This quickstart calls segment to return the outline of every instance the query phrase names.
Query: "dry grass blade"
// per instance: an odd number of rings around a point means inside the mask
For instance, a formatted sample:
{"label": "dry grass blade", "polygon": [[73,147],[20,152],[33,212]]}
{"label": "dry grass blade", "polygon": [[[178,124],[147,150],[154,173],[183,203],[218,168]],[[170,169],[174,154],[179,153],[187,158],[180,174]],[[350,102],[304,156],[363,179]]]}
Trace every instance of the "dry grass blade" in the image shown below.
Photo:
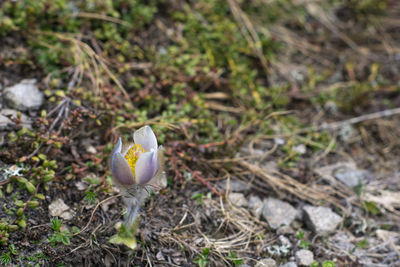
{"label": "dry grass blade", "polygon": [[[67,42],[71,44],[70,50],[73,55],[76,66],[82,72],[86,74],[92,82],[94,86],[95,91],[97,95],[101,94],[100,84],[102,83],[101,75],[102,75],[101,71],[104,71],[113,82],[114,82],[124,95],[126,99],[129,99],[129,95],[123,87],[117,78],[111,71],[108,67],[105,59],[99,55],[87,44],[81,41],[73,35],[69,34],[64,34],[52,32],[36,31],[31,32],[34,34],[49,36],[54,37],[62,41]],[[60,48],[50,46],[46,43],[40,42],[42,45],[54,50],[60,50]]]}
{"label": "dry grass blade", "polygon": [[302,184],[289,176],[276,171],[269,173],[264,169],[254,164],[244,161],[236,161],[236,163],[245,168],[251,171],[251,172],[273,188],[279,189],[280,191],[284,191],[289,193],[305,201],[310,202],[317,205],[323,203],[321,202],[326,202],[340,206],[336,198],[329,195],[325,192],[312,187],[306,184]]}
{"label": "dry grass blade", "polygon": [[[256,253],[254,249],[260,242],[260,237],[267,237],[267,225],[253,217],[246,209],[234,206],[229,201],[225,202],[223,196],[218,199],[204,199],[204,204],[198,212],[187,210],[178,224],[165,232],[161,232],[160,241],[167,246],[171,242],[180,246],[184,246],[188,250],[195,255],[201,255],[203,248],[209,248],[209,258],[211,266],[225,262],[226,266],[230,264],[227,260],[228,254],[234,252],[243,255],[247,253],[253,255]],[[218,218],[218,227],[210,232],[211,228],[206,225],[209,224],[208,218]],[[191,217],[195,221],[184,225],[182,221],[191,221]],[[211,214],[205,215],[203,210],[211,211]]]}
{"label": "dry grass blade", "polygon": [[327,28],[344,41],[350,48],[364,56],[370,54],[367,48],[361,48],[351,39],[345,34],[336,27],[338,20],[334,19],[327,11],[322,9],[321,6],[314,3],[309,2],[305,6],[310,15],[311,15],[319,21]]}

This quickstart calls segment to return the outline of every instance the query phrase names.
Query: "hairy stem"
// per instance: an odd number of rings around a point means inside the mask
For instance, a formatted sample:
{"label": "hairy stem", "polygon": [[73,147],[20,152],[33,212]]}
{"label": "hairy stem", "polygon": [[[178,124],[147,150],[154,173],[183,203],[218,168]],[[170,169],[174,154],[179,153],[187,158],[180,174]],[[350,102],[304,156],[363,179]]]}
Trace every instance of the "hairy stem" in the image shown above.
{"label": "hairy stem", "polygon": [[127,212],[125,216],[125,221],[124,223],[129,230],[136,222],[137,222],[140,208],[146,198],[146,196],[145,191],[143,187],[140,187],[135,196],[129,195],[126,202],[127,208]]}

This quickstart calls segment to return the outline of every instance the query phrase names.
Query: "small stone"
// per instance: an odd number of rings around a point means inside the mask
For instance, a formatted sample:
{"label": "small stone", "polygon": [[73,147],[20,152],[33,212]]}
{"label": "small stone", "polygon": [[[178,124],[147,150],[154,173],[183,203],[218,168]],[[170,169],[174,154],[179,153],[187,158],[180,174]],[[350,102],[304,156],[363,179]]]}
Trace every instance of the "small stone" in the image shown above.
{"label": "small stone", "polygon": [[90,154],[96,154],[97,152],[96,148],[93,146],[91,145],[86,148],[86,152],[88,152]]}
{"label": "small stone", "polygon": [[156,255],[157,260],[162,261],[166,260],[165,259],[165,258],[162,252],[160,250]]}
{"label": "small stone", "polygon": [[[11,109],[4,109],[0,111],[0,130],[9,129],[15,129],[23,127],[30,129],[32,128],[32,121],[29,117],[22,113],[21,112],[18,116],[18,111]],[[17,126],[13,119],[17,119],[17,117],[20,121],[20,122],[17,128]]]}
{"label": "small stone", "polygon": [[286,263],[279,266],[281,267],[297,267],[297,266],[296,262],[288,262]]}
{"label": "small stone", "polygon": [[304,249],[297,251],[295,254],[297,264],[301,266],[307,266],[311,265],[314,261],[313,253],[309,250]]}
{"label": "small stone", "polygon": [[88,187],[89,186],[85,183],[81,181],[77,181],[75,184],[76,188],[80,191],[86,190]]}
{"label": "small stone", "polygon": [[97,154],[97,150],[96,149],[91,143],[89,139],[83,139],[81,143],[82,145],[85,149],[87,153],[92,154]]}
{"label": "small stone", "polygon": [[379,229],[375,231],[378,238],[382,240],[384,242],[390,242],[394,244],[396,244],[399,240],[400,242],[400,234],[396,232]]}
{"label": "small stone", "polygon": [[315,172],[327,180],[331,181],[335,179],[338,180],[344,184],[349,187],[354,187],[356,186],[366,184],[374,179],[374,177],[372,173],[368,171],[358,169],[356,165],[352,160],[348,162],[340,162],[335,164],[322,167],[317,169]]}
{"label": "small stone", "polygon": [[263,206],[264,204],[262,200],[257,196],[250,196],[249,201],[249,208],[253,214],[257,219],[259,219],[261,215],[263,210]]}
{"label": "small stone", "polygon": [[335,213],[330,208],[324,207],[305,206],[303,209],[305,213],[305,219],[307,224],[314,232],[319,234],[324,235],[328,234],[334,231],[338,225],[342,222],[342,217]]}
{"label": "small stone", "polygon": [[[232,192],[243,192],[248,190],[251,188],[250,184],[245,183],[239,180],[231,179],[229,183],[229,191]],[[228,180],[224,180],[220,182],[220,185],[225,191],[228,190]]]}
{"label": "small stone", "polygon": [[274,140],[275,144],[280,145],[284,145],[285,144],[285,140],[281,138],[274,138]]}
{"label": "small stone", "polygon": [[273,198],[269,198],[264,201],[263,216],[266,220],[272,229],[276,229],[283,225],[289,225],[295,219],[296,213],[296,209],[292,207],[289,203]]}
{"label": "small stone", "polygon": [[277,266],[275,260],[274,260],[271,258],[265,258],[267,259],[263,259],[257,262],[258,263],[254,266],[257,267],[275,267]]}
{"label": "small stone", "polygon": [[246,207],[248,206],[248,202],[244,195],[241,193],[230,193],[228,196],[229,201],[233,203],[235,205],[241,207]]}
{"label": "small stone", "polygon": [[2,130],[6,129],[10,121],[10,119],[2,115],[0,115],[0,130]]}
{"label": "small stone", "polygon": [[35,110],[39,109],[42,104],[44,100],[44,96],[42,92],[35,86],[36,80],[34,79],[26,79],[11,87],[5,88],[3,96],[8,106],[22,111]]}
{"label": "small stone", "polygon": [[353,169],[343,168],[338,170],[334,173],[334,177],[349,187],[353,187],[357,186],[361,184],[362,185],[366,184],[367,182],[373,179],[373,175],[369,172],[365,170]]}
{"label": "small stone", "polygon": [[52,216],[57,216],[62,218],[66,220],[69,220],[73,218],[73,214],[69,211],[70,209],[70,207],[65,204],[63,200],[59,198],[51,203],[48,208],[51,215]]}
{"label": "small stone", "polygon": [[293,149],[293,151],[299,153],[301,155],[305,154],[307,150],[305,145],[303,144],[302,144],[295,146]]}

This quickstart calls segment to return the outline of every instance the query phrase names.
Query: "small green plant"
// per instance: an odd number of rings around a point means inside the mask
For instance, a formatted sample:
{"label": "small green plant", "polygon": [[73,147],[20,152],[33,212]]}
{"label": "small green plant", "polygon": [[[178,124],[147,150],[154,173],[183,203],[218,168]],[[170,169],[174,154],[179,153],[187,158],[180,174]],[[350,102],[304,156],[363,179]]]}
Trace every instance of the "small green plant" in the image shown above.
{"label": "small green plant", "polygon": [[11,257],[10,252],[6,252],[8,253],[2,253],[4,254],[0,255],[0,263],[4,265],[6,265],[10,263],[11,263],[12,258]]}
{"label": "small green plant", "polygon": [[299,231],[296,235],[297,238],[301,240],[300,241],[299,247],[303,249],[308,249],[311,244],[311,242],[309,242],[309,241],[305,239],[305,236],[303,231]]}
{"label": "small green plant", "polygon": [[364,239],[360,241],[356,244],[357,248],[363,249],[367,248],[368,244],[367,240],[365,239]]}
{"label": "small green plant", "polygon": [[194,264],[195,263],[200,267],[206,267],[209,262],[209,256],[210,250],[209,248],[205,248],[202,250],[202,254],[198,255],[194,260]]}
{"label": "small green plant", "polygon": [[200,193],[196,193],[192,195],[191,199],[193,200],[197,200],[198,204],[202,205],[204,204],[203,202],[204,194],[199,192]]}
{"label": "small green plant", "polygon": [[58,243],[62,243],[65,245],[69,245],[70,243],[70,239],[71,235],[69,231],[67,230],[61,230],[63,231],[53,233],[48,239],[49,244],[50,243],[54,246]]}
{"label": "small green plant", "polygon": [[227,258],[236,266],[242,265],[243,263],[243,259],[238,257],[236,252],[232,252],[230,251]]}
{"label": "small green plant", "polygon": [[364,210],[370,214],[375,216],[381,213],[381,210],[379,208],[374,202],[370,201],[364,201],[363,206]]}
{"label": "small green plant", "polygon": [[14,255],[18,255],[18,253],[17,249],[16,249],[14,244],[10,244],[9,247],[10,252]]}
{"label": "small green plant", "polygon": [[51,219],[51,227],[53,231],[58,232],[60,229],[62,225],[62,220],[57,217],[55,217]]}
{"label": "small green plant", "polygon": [[91,191],[86,191],[85,194],[85,200],[90,204],[92,204],[96,202],[96,193]]}
{"label": "small green plant", "polygon": [[[335,263],[333,261],[325,260],[327,261],[323,261],[321,265],[323,267],[335,267]],[[315,261],[309,266],[312,267],[318,267],[320,266],[319,262]]]}
{"label": "small green plant", "polygon": [[335,267],[335,263],[332,261],[325,261],[322,263],[322,267]]}
{"label": "small green plant", "polygon": [[51,227],[54,232],[48,239],[48,242],[52,244],[54,246],[58,243],[62,243],[65,245],[69,245],[70,243],[70,237],[73,235],[67,230],[61,230],[62,222],[62,220],[56,217],[51,220]]}

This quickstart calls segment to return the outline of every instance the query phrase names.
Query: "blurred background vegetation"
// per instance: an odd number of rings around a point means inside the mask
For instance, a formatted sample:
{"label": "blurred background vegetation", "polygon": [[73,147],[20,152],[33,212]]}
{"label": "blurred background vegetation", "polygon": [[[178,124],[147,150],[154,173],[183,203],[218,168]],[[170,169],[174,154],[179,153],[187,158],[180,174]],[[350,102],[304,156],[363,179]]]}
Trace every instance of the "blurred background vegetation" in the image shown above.
{"label": "blurred background vegetation", "polygon": [[[149,123],[166,149],[169,183],[180,181],[193,170],[200,171],[207,177],[218,177],[222,171],[206,160],[233,157],[242,144],[258,138],[270,139],[277,136],[288,139],[276,155],[276,162],[288,173],[322,151],[335,150],[337,134],[346,139],[346,133],[333,133],[320,129],[323,124],[395,107],[400,104],[399,89],[399,7],[396,0],[340,0],[318,1],[279,0],[228,1],[140,0],[34,0],[12,1],[2,0],[0,4],[0,84],[11,85],[24,78],[36,78],[47,100],[41,111],[32,115],[36,120],[34,128],[8,132],[1,151],[1,160],[8,163],[24,164],[26,181],[7,180],[1,184],[3,194],[12,195],[22,203],[7,204],[11,210],[9,218],[2,218],[4,237],[18,223],[20,228],[26,227],[27,216],[23,214],[31,201],[42,201],[45,194],[54,194],[71,179],[88,178],[91,185],[85,192],[85,199],[90,202],[110,192],[110,180],[107,162],[112,145],[120,134],[129,140],[134,129]],[[94,155],[81,155],[82,139],[93,139],[98,152]],[[297,146],[304,143],[311,152],[301,157]],[[26,187],[26,194],[15,195],[13,184]],[[310,177],[300,173],[296,178],[304,184]],[[53,179],[59,180],[60,186],[48,186]],[[211,186],[205,179],[198,179],[201,184]],[[73,151],[78,147],[80,159]]]}

